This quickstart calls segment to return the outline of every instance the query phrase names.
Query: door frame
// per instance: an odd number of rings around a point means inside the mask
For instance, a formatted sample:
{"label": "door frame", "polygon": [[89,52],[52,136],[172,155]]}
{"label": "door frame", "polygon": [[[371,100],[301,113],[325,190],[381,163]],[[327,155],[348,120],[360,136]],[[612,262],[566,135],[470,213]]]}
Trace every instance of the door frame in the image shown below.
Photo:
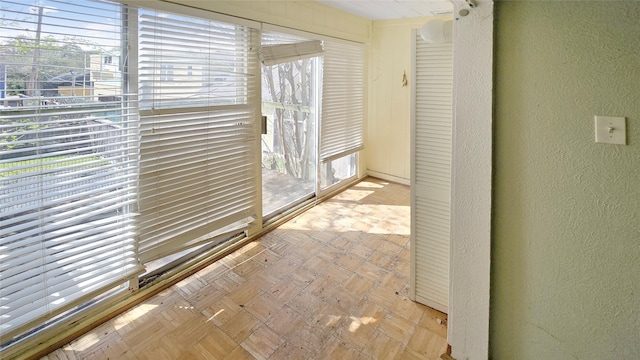
{"label": "door frame", "polygon": [[[454,5],[454,31],[453,35],[454,53],[453,75],[454,79],[453,95],[452,202],[450,265],[450,296],[448,325],[448,342],[451,346],[453,357],[459,359],[487,359],[489,355],[490,250],[491,246],[492,141],[493,97],[493,22],[494,6],[492,0],[477,0],[475,8],[470,8],[466,0],[450,0]],[[462,9],[469,11],[467,16],[458,15]]]}

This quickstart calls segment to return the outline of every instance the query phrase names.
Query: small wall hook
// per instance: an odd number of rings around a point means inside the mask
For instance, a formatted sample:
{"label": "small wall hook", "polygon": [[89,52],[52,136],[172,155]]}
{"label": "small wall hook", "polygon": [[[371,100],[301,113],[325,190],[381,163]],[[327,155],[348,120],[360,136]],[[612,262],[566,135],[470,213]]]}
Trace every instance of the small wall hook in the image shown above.
{"label": "small wall hook", "polygon": [[408,80],[406,75],[406,71],[403,71],[402,82],[402,87],[404,87],[408,86]]}

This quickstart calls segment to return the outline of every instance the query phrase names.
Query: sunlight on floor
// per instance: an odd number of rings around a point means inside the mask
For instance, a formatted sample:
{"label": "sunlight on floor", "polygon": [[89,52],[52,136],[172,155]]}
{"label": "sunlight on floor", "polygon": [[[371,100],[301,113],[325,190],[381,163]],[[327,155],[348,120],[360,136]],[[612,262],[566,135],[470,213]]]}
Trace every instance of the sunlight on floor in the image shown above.
{"label": "sunlight on floor", "polygon": [[114,319],[114,329],[118,330],[154,310],[158,305],[150,304],[141,304],[136,307],[118,317]]}
{"label": "sunlight on floor", "polygon": [[[349,332],[354,333],[363,325],[369,325],[377,323],[377,319],[372,317],[363,317],[347,316],[351,321],[348,328]],[[328,315],[328,320],[325,326],[328,327],[333,327],[339,324],[343,316],[339,315]]]}
{"label": "sunlight on floor", "polygon": [[332,327],[338,324],[342,316],[336,315],[328,315],[329,319],[325,326],[328,327]]}
{"label": "sunlight on floor", "polygon": [[[305,213],[298,216],[293,220],[280,226],[280,229],[297,230],[319,230],[331,228],[337,231],[347,232],[352,231],[365,234],[390,235],[399,235],[410,236],[410,221],[411,211],[410,206],[402,205],[391,205],[373,204],[346,206],[342,203],[333,204],[327,201],[325,208],[321,209],[317,208],[311,209]],[[353,216],[362,220],[357,221],[352,221]],[[366,218],[375,218],[375,221],[367,221]],[[327,212],[331,212],[332,216],[326,216]]]}
{"label": "sunlight on floor", "polygon": [[88,349],[99,342],[101,339],[99,334],[92,332],[83,336],[82,341],[76,342],[71,345],[67,346],[65,350],[70,350],[82,352]]}
{"label": "sunlight on floor", "polygon": [[236,255],[240,255],[249,252],[260,245],[259,242],[255,241],[252,242],[245,245],[240,249],[235,252]]}
{"label": "sunlight on floor", "polygon": [[217,311],[214,315],[210,317],[206,320],[207,322],[211,321],[217,317],[219,315],[225,311],[225,309],[220,309],[222,310]]}
{"label": "sunlight on floor", "polygon": [[349,331],[353,333],[354,332],[355,332],[359,329],[361,325],[367,325],[372,324],[377,322],[378,321],[374,318],[370,317],[361,317],[359,318],[351,316],[350,318],[352,321],[350,325],[349,326]]}
{"label": "sunlight on floor", "polygon": [[351,188],[352,189],[356,189],[364,187],[367,188],[379,189],[383,188],[390,183],[382,181],[378,182],[373,182],[367,181],[365,180],[358,183],[358,184]]}
{"label": "sunlight on floor", "polygon": [[[446,351],[446,315],[410,300],[408,293],[410,258],[410,189],[406,186],[372,180],[365,181],[310,209],[239,250],[226,256],[140,305],[115,318],[43,359],[166,359],[189,358],[251,359],[275,360],[288,359],[436,359]],[[362,199],[353,202],[350,197]]]}
{"label": "sunlight on floor", "polygon": [[334,197],[334,199],[339,200],[348,200],[350,201],[357,202],[361,201],[367,197],[374,193],[374,191],[372,190],[365,190],[349,189],[349,190],[339,194]]}

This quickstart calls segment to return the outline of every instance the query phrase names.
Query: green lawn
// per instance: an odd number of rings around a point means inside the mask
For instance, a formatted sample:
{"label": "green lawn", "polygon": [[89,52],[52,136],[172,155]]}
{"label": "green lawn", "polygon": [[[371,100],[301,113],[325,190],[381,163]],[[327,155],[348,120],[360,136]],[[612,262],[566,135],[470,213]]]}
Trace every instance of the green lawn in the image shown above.
{"label": "green lawn", "polygon": [[[100,161],[100,158],[96,156],[86,157],[64,156],[53,156],[51,157],[44,157],[39,159],[29,160],[18,160],[5,163],[0,163],[0,177],[5,177],[14,176],[31,172],[47,170],[71,165],[94,162],[90,166],[98,166],[105,165],[107,161]],[[24,166],[29,166],[25,168]]]}

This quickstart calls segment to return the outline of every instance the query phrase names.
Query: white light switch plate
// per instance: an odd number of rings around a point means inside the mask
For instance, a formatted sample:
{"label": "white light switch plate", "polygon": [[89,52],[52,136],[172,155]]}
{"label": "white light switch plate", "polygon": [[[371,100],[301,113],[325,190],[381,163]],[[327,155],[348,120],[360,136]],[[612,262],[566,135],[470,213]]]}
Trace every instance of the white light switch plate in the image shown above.
{"label": "white light switch plate", "polygon": [[598,143],[621,144],[626,145],[626,126],[625,117],[597,116],[595,116],[595,141]]}

